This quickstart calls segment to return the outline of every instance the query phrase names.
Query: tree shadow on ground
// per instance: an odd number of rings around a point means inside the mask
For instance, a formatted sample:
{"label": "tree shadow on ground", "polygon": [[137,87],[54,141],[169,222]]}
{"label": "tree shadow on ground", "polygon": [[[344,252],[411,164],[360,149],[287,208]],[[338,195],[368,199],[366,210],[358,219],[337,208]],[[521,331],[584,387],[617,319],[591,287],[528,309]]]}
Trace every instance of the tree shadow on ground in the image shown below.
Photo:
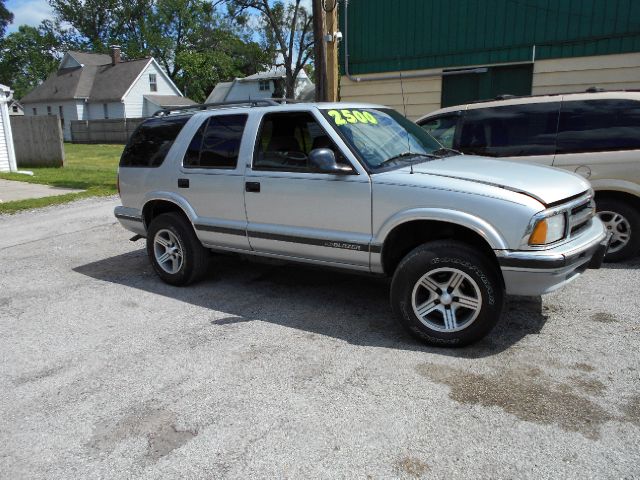
{"label": "tree shadow on ground", "polygon": [[188,287],[174,287],[163,283],[154,273],[147,259],[145,250],[136,251],[100,260],[76,267],[74,271],[92,278],[164,296],[204,308],[227,313],[226,317],[212,321],[212,327],[259,320],[343,340],[351,344],[430,352],[461,358],[477,358],[495,355],[507,349],[529,335],[539,333],[548,318],[542,312],[541,297],[509,297],[505,306],[503,319],[487,337],[474,345],[458,349],[449,349],[426,346],[410,337],[395,320],[389,305],[389,280],[387,279],[291,264],[265,263],[247,260],[233,256],[216,256],[210,273],[204,281]]}

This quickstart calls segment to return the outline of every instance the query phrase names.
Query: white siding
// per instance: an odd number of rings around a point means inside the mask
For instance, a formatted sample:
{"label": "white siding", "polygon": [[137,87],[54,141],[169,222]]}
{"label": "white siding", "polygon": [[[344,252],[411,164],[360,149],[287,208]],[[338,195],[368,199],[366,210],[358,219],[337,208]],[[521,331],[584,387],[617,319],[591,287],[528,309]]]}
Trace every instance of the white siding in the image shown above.
{"label": "white siding", "polygon": [[640,89],[640,53],[594,56],[535,61],[534,67],[532,93],[537,94],[583,92],[588,88],[594,86],[609,90],[622,89]]}
{"label": "white siding", "polygon": [[[181,92],[175,87],[171,83],[156,63],[151,61],[129,91],[124,99],[124,112],[127,118],[136,118],[145,116],[144,101],[144,95],[154,94],[157,95],[181,95]],[[149,74],[156,74],[157,91],[150,91]]]}
{"label": "white siding", "polygon": [[26,116],[33,116],[33,108],[37,108],[37,116],[47,115],[47,106],[51,107],[51,114],[55,116],[59,116],[59,106],[63,107],[64,126],[63,131],[64,141],[71,141],[71,137],[70,122],[73,120],[81,120],[86,119],[81,116],[84,112],[84,101],[80,100],[65,100],[65,101],[38,103],[26,103],[23,105]]}
{"label": "white siding", "polygon": [[[87,104],[87,120],[99,120],[105,118],[104,111],[104,103],[91,103],[91,102]],[[111,119],[124,118],[124,104],[121,102],[108,102],[107,104],[108,118]]]}
{"label": "white siding", "polygon": [[[6,172],[10,171],[8,152],[6,141],[5,128],[3,120],[3,117],[0,113],[0,172]],[[0,109],[6,109],[6,103],[2,102],[4,103],[0,103]]]}

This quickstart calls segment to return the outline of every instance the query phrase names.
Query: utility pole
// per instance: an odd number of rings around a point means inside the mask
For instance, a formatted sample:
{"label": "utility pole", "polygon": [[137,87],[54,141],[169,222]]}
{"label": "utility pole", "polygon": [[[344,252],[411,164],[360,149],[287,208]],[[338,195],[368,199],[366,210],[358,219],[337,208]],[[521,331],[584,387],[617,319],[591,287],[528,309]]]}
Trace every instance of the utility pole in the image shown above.
{"label": "utility pole", "polygon": [[324,0],[325,14],[325,31],[329,39],[326,44],[326,53],[327,63],[326,68],[327,76],[326,95],[327,101],[336,102],[340,99],[338,91],[339,81],[338,48],[339,38],[335,37],[339,30],[338,19],[338,0]]}
{"label": "utility pole", "polygon": [[313,18],[314,40],[314,47],[315,59],[314,63],[315,69],[315,82],[316,101],[327,101],[327,75],[326,52],[324,34],[324,20],[322,4],[322,0],[313,0],[312,6]]}

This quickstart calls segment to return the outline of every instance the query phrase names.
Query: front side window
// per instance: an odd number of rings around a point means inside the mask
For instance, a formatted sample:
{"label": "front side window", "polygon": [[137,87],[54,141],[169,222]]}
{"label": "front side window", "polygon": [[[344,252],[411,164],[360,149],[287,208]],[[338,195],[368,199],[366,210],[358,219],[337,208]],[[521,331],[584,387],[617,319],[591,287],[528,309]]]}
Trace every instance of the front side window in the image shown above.
{"label": "front side window", "polygon": [[52,113],[52,111],[51,106],[47,106],[47,115],[51,115]]}
{"label": "front side window", "polygon": [[424,129],[442,145],[447,148],[454,148],[454,141],[459,117],[458,114],[453,114],[425,120],[419,124]]}
{"label": "front side window", "polygon": [[183,166],[187,168],[207,168],[230,169],[236,168],[242,137],[248,115],[221,115],[210,117],[204,121],[192,139],[184,157]]}
{"label": "front side window", "polygon": [[123,152],[120,162],[120,167],[159,167],[163,162],[165,157],[179,133],[190,117],[186,116],[175,116],[177,117],[155,118],[149,119],[143,122],[136,130],[133,134]]}
{"label": "front side window", "polygon": [[465,153],[496,157],[542,155],[551,155],[555,153],[559,110],[560,106],[558,101],[548,103],[525,104],[486,108],[470,109],[465,112],[460,137],[459,149]]}
{"label": "front side window", "polygon": [[388,167],[405,165],[409,162],[414,163],[418,157],[433,158],[433,153],[442,148],[424,129],[404,117],[399,113],[391,109],[357,108],[359,109],[339,109],[323,110],[323,113],[348,144],[367,165],[371,169],[375,170]]}
{"label": "front side window", "polygon": [[558,153],[572,153],[627,150],[640,149],[640,101],[604,99],[602,100],[572,101],[564,101],[560,118],[558,136]]}
{"label": "front side window", "polygon": [[149,74],[149,81],[150,91],[152,92],[156,92],[157,90],[157,81],[156,74]]}
{"label": "front side window", "polygon": [[14,105],[12,108],[12,110],[14,113],[18,112],[18,107]]}
{"label": "front side window", "polygon": [[37,108],[35,107],[33,108],[32,109],[32,113],[35,117],[37,114]]}
{"label": "front side window", "polygon": [[309,163],[308,157],[311,150],[322,148],[330,148],[334,153],[339,166],[353,168],[310,112],[284,112],[266,114],[263,119],[258,138],[253,166],[254,170],[272,170],[311,173],[312,169]]}
{"label": "front side window", "polygon": [[108,108],[108,104],[104,103],[106,104],[103,104],[103,111],[104,119],[108,119],[109,117]]}

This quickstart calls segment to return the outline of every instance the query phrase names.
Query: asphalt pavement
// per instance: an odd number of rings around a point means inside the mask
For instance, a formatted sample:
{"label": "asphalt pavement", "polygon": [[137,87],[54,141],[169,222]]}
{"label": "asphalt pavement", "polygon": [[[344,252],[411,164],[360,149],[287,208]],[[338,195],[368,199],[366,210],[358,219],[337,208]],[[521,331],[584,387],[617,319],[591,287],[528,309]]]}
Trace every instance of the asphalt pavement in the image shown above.
{"label": "asphalt pavement", "polygon": [[0,218],[0,479],[134,478],[149,479],[188,478],[640,478],[640,260],[587,272],[565,289],[540,298],[509,298],[505,318],[487,339],[469,348],[454,350],[428,347],[411,340],[396,324],[388,304],[387,280],[289,265],[265,264],[221,256],[206,281],[184,289],[161,284],[146,259],[143,242],[132,243],[111,214],[117,198],[86,200]]}

